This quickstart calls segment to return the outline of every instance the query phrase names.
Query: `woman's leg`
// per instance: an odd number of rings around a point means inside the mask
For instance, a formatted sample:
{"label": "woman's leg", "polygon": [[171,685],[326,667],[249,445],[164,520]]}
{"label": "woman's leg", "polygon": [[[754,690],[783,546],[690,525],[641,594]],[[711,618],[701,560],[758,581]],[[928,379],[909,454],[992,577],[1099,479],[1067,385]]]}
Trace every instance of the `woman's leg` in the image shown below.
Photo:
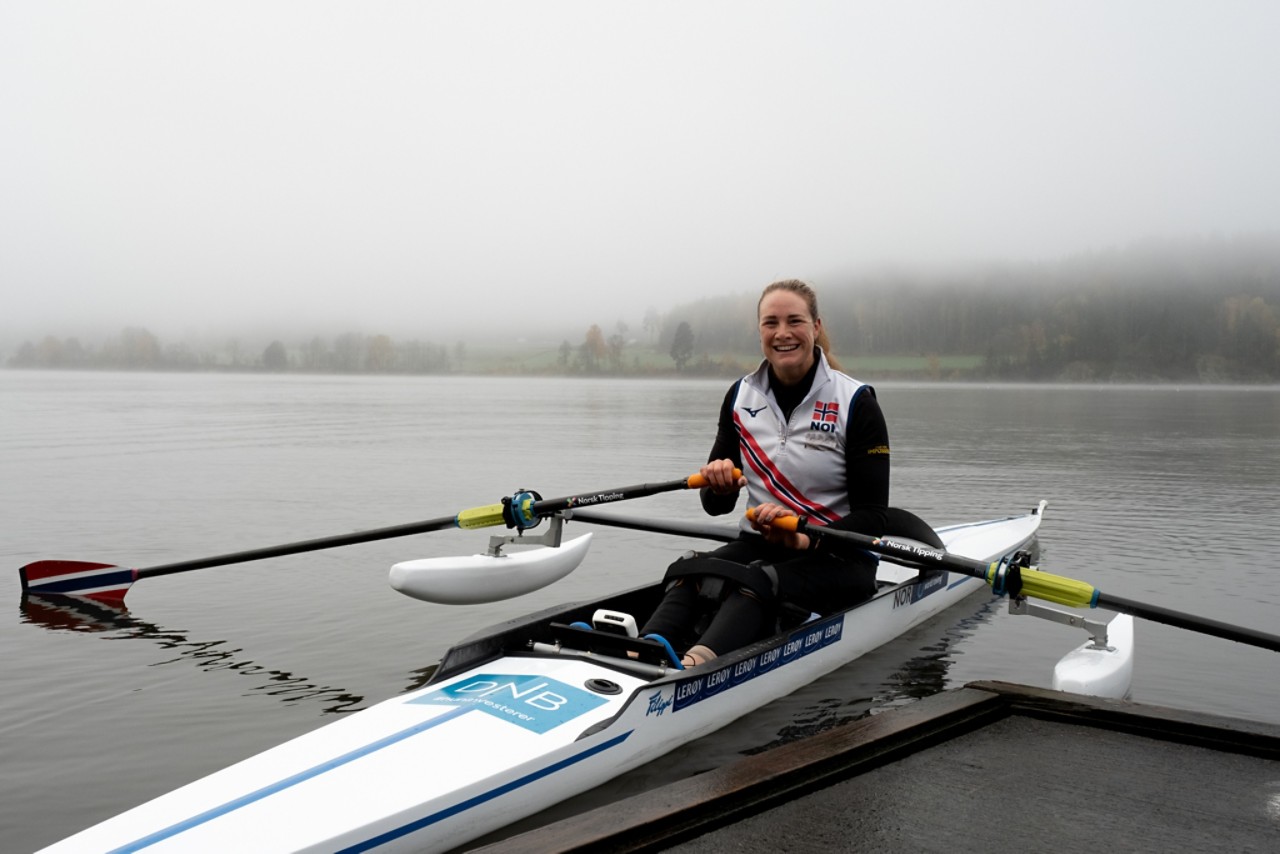
{"label": "woman's leg", "polygon": [[698,594],[696,585],[691,579],[681,578],[672,583],[666,591],[662,600],[640,631],[641,636],[652,634],[660,635],[677,648],[682,648],[692,641],[692,630],[698,616]]}
{"label": "woman's leg", "polygon": [[[639,631],[641,635],[656,634],[661,635],[677,649],[686,649],[697,640],[693,633],[695,627],[704,610],[698,591],[701,584],[701,577],[696,571],[691,574],[678,578],[669,585],[661,602]],[[672,569],[682,565],[692,567],[696,565],[686,561],[696,561],[702,557],[711,557],[745,563],[753,559],[754,547],[742,541],[736,541],[720,547],[710,553],[687,552],[671,565]]]}
{"label": "woman's leg", "polygon": [[818,613],[827,614],[853,606],[873,596],[876,590],[876,561],[869,557],[855,557],[849,558],[828,554],[822,554],[793,559],[775,565],[779,581],[779,600],[800,605]]}
{"label": "woman's leg", "polygon": [[699,639],[698,645],[691,648],[689,652],[699,654],[703,660],[695,663],[700,663],[758,640],[770,634],[773,617],[771,609],[751,592],[740,587],[724,599],[708,628]]}

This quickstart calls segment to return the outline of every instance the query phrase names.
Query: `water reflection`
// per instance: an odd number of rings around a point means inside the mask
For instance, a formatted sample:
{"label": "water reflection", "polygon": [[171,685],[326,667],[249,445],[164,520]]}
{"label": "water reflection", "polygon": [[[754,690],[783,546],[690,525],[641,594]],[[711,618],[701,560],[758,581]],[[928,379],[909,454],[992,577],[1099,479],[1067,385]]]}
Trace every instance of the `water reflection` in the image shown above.
{"label": "water reflection", "polygon": [[400,693],[410,693],[426,686],[435,673],[438,668],[439,662],[420,668],[416,669],[410,673],[410,681],[407,687]]}
{"label": "water reflection", "polygon": [[[740,751],[745,755],[755,754],[832,729],[933,695],[954,686],[949,672],[956,659],[955,647],[990,622],[1008,600],[985,595],[975,611],[965,613],[972,605],[958,604],[903,636],[852,662],[822,679],[812,687],[775,702],[788,716],[770,741]],[[1031,561],[1037,564],[1041,556],[1038,537],[1027,546]],[[814,690],[821,698],[802,706],[801,699]]]}
{"label": "water reflection", "polygon": [[[825,696],[804,706],[795,706],[796,695],[776,702],[784,707],[790,719],[777,730],[776,737],[766,743],[742,750],[742,755],[753,755],[836,728],[928,697],[954,687],[948,673],[955,662],[955,646],[990,622],[1004,601],[989,597],[976,612],[957,620],[952,612],[946,612],[903,638],[868,654],[821,680],[816,687]],[[899,663],[886,671],[886,663]]]}
{"label": "water reflection", "polygon": [[[325,715],[360,711],[365,698],[340,688],[324,686],[290,672],[271,668],[244,657],[244,649],[231,647],[226,640],[199,641],[189,638],[184,631],[167,629],[131,616],[127,607],[71,597],[44,597],[27,594],[20,602],[20,622],[38,626],[47,630],[102,634],[109,640],[147,640],[175,653],[172,657],[156,662],[151,666],[163,666],[185,661],[190,662],[204,672],[228,671],[254,680],[248,694],[262,694],[290,704],[308,702],[322,703]],[[434,671],[434,665],[414,673],[415,680],[423,671]]]}

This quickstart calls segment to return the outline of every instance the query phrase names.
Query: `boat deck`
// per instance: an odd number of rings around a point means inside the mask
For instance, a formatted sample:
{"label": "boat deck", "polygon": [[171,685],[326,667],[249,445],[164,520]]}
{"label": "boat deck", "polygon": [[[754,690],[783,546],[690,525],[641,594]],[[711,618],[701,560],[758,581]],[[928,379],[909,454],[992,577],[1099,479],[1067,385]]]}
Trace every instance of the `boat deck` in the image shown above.
{"label": "boat deck", "polygon": [[476,851],[534,850],[544,852],[671,851],[701,854],[717,852],[858,851],[966,852],[1079,850],[1268,852],[1280,850],[1280,726],[986,681],[947,692],[499,842]]}

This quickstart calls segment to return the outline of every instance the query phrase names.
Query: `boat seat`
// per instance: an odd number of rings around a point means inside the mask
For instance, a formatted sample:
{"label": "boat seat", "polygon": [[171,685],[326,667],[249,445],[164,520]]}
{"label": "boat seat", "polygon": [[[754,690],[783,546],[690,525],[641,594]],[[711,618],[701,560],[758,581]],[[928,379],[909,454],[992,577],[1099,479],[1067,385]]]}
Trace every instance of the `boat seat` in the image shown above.
{"label": "boat seat", "polygon": [[[945,550],[945,544],[935,530],[922,519],[909,511],[898,508],[889,508],[886,517],[886,529],[884,535],[902,539],[912,540],[937,549]],[[926,578],[945,572],[939,567],[922,567],[918,570],[920,578]]]}
{"label": "boat seat", "polygon": [[935,530],[922,519],[915,514],[901,508],[891,507],[887,509],[884,536],[893,536],[913,540],[937,548],[945,548],[945,544]]}

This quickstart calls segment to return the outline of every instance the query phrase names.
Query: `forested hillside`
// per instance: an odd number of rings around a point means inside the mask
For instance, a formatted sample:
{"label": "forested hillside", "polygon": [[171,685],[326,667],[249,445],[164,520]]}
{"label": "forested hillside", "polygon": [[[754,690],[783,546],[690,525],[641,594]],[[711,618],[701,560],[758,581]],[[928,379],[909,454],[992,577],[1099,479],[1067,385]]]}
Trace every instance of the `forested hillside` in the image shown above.
{"label": "forested hillside", "polygon": [[[889,271],[831,278],[815,283],[834,350],[846,356],[980,356],[980,366],[967,372],[968,378],[1087,381],[1167,380],[1232,381],[1280,381],[1280,238],[1242,240],[1146,244],[1114,252],[1078,257],[1055,264],[993,266],[961,274],[937,275]],[[694,353],[747,353],[757,349],[753,321],[757,290],[729,297],[708,299],[678,307],[664,318],[663,343],[672,342],[680,322],[694,332]]]}

